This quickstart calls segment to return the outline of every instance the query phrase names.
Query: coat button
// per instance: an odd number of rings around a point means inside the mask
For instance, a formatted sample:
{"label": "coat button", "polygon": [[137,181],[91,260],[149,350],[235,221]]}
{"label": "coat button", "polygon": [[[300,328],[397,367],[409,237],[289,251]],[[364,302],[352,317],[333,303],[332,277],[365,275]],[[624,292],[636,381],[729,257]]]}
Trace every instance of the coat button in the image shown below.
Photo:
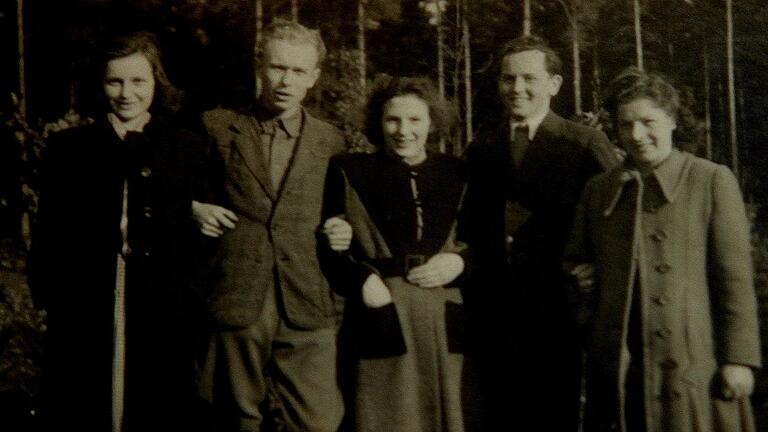
{"label": "coat button", "polygon": [[668,303],[668,299],[666,296],[662,295],[658,296],[654,296],[652,300],[654,303],[660,306],[663,306],[667,304]]}
{"label": "coat button", "polygon": [[667,273],[671,268],[671,267],[669,264],[664,263],[657,265],[655,268],[658,273],[663,274]]}
{"label": "coat button", "polygon": [[656,330],[656,335],[661,338],[667,338],[672,335],[672,331],[668,328],[661,328]]}
{"label": "coat button", "polygon": [[667,234],[662,230],[658,230],[656,231],[650,235],[650,237],[654,242],[659,243],[666,239],[667,238]]}
{"label": "coat button", "polygon": [[148,167],[143,167],[140,171],[140,175],[144,178],[148,178],[152,176],[152,170]]}
{"label": "coat button", "polygon": [[666,359],[660,363],[661,367],[666,370],[671,370],[677,368],[678,364],[677,363],[674,359]]}

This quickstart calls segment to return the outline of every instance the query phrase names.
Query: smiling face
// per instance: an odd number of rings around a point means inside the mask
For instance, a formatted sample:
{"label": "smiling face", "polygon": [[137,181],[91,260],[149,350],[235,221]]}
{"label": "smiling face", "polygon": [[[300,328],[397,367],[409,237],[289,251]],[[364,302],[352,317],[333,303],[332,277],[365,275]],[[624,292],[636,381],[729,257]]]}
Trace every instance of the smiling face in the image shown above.
{"label": "smiling face", "polygon": [[637,98],[620,105],[618,109],[618,128],[620,144],[626,150],[631,161],[640,168],[651,169],[665,160],[670,154],[672,150],[672,135],[676,127],[675,119],[655,102],[647,98]]}
{"label": "smiling face", "polygon": [[555,74],[551,74],[547,71],[545,54],[537,50],[529,50],[506,55],[501,62],[501,70],[498,85],[500,95],[507,109],[510,116],[519,121],[527,120],[538,115],[544,115],[549,108],[551,98],[558,93],[562,82],[562,76]]}
{"label": "smiling face", "polygon": [[398,156],[411,165],[419,163],[426,158],[426,145],[431,126],[431,119],[428,104],[416,95],[403,95],[391,98],[384,104],[382,118],[382,130],[386,147],[389,152]]}
{"label": "smiling face", "polygon": [[320,75],[320,70],[318,66],[318,53],[313,45],[305,43],[293,44],[284,40],[272,40],[267,43],[264,50],[260,72],[263,85],[261,99],[267,109],[278,115],[298,110],[309,89],[313,87]]}
{"label": "smiling face", "polygon": [[109,61],[106,66],[103,84],[104,91],[113,112],[119,119],[125,122],[135,119],[149,110],[154,96],[155,86],[155,81],[151,65],[145,56],[139,53],[135,53],[124,57],[116,58]]}

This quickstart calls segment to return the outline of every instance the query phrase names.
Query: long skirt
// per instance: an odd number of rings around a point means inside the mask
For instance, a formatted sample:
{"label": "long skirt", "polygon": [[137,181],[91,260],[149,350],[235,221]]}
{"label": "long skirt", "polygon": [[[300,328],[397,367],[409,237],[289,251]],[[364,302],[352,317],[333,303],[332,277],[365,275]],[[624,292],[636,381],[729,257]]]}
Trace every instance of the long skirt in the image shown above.
{"label": "long skirt", "polygon": [[[401,331],[404,353],[397,352],[375,356],[361,356],[357,362],[356,385],[354,398],[356,431],[406,431],[421,432],[438,431],[455,432],[481,430],[479,410],[480,406],[475,358],[466,354],[467,334],[461,294],[459,288],[444,288],[424,289],[408,283],[401,276],[384,279],[392,294],[396,316]],[[376,344],[377,340],[366,340],[365,344]]]}

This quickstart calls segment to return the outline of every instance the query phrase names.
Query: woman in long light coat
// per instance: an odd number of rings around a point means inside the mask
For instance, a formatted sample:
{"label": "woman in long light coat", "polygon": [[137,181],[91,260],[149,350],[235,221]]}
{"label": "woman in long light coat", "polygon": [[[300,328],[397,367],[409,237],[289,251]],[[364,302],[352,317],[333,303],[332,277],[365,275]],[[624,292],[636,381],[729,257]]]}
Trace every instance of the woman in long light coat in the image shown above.
{"label": "woman in long light coat", "polygon": [[619,142],[628,154],[624,164],[589,181],[582,198],[566,257],[566,267],[574,277],[582,310],[589,319],[586,431],[618,430],[627,431],[701,432],[720,431],[736,432],[754,430],[748,397],[753,387],[753,369],[760,366],[759,338],[748,223],[737,180],[728,168],[673,148],[679,100],[676,90],[660,77],[632,71],[616,79],[615,107]]}

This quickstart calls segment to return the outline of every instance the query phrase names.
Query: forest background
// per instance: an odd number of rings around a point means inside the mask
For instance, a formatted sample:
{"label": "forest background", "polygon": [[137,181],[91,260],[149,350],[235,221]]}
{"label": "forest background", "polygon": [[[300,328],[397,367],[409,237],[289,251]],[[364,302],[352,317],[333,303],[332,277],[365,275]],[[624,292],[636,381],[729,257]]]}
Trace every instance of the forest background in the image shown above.
{"label": "forest background", "polygon": [[[95,45],[110,34],[146,29],[157,34],[165,52],[165,63],[172,81],[186,92],[181,119],[193,128],[200,112],[218,106],[240,106],[252,101],[255,90],[253,51],[262,29],[275,17],[291,19],[321,30],[329,51],[321,79],[307,103],[311,111],[343,128],[353,146],[362,146],[360,116],[367,91],[379,75],[430,75],[454,105],[461,121],[453,139],[436,149],[460,156],[477,131],[496,122],[504,109],[497,97],[493,52],[503,42],[526,33],[542,36],[563,56],[564,84],[552,107],[558,114],[603,128],[611,135],[609,114],[602,109],[601,96],[611,78],[630,64],[668,76],[681,91],[685,110],[676,139],[681,148],[730,166],[738,175],[752,218],[757,291],[760,302],[764,354],[768,352],[768,178],[765,174],[768,156],[767,87],[768,67],[768,11],[763,0],[108,0],[2,0],[0,6],[0,309],[0,426],[32,421],[39,366],[39,357],[45,314],[32,308],[24,279],[25,258],[36,208],[36,180],[40,154],[49,133],[84,122],[92,106],[85,83]],[[768,373],[760,372],[754,400],[760,422],[768,431]]]}

